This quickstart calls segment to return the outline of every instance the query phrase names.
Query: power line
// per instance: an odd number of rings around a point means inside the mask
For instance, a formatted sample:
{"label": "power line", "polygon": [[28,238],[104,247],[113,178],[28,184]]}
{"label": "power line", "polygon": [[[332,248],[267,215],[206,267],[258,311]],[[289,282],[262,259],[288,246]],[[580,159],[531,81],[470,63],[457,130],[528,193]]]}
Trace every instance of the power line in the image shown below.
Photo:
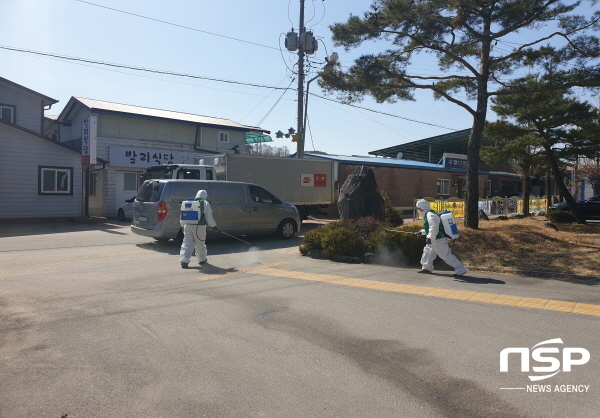
{"label": "power line", "polygon": [[[145,72],[181,77],[227,83],[232,84],[271,89],[272,90],[284,90],[284,94],[287,90],[296,90],[289,88],[270,86],[252,83],[241,82],[195,75],[171,72],[162,70],[157,70],[120,64],[108,63],[100,61],[75,57],[71,57],[57,54],[28,50],[0,45],[0,49],[17,52],[71,61],[78,63],[82,62],[111,67],[128,69]],[[336,103],[353,107],[371,112],[422,124],[454,131],[455,129],[433,124],[374,110],[359,106],[341,102],[312,93],[309,94],[319,98]],[[277,100],[280,101],[283,96],[283,95]]]}
{"label": "power line", "polygon": [[431,126],[440,128],[452,131],[456,131],[456,128],[450,128],[425,122],[420,121],[391,114],[379,111],[374,110],[359,106],[334,100],[329,98],[318,95],[313,93],[308,93],[311,95],[317,97],[321,99],[326,100],[345,105],[359,109],[388,116],[405,120],[413,122]]}
{"label": "power line", "polygon": [[133,13],[105,6],[82,0],[76,0],[79,2],[102,8],[103,8],[121,13],[126,14],[145,19],[169,25],[199,32],[236,41],[250,44],[266,48],[273,49],[277,50],[278,48],[260,44],[227,36],[214,33],[178,24],[157,19]]}
{"label": "power line", "polygon": [[61,59],[69,61],[73,61],[90,63],[100,65],[133,70],[173,76],[207,80],[211,81],[227,83],[255,87],[272,89],[273,90],[287,90],[284,88],[252,83],[229,80],[188,74],[178,73],[162,70],[151,69],[121,64],[110,63],[77,57],[71,57],[62,55],[43,52],[23,49],[5,46],[0,45],[0,49],[2,49],[24,53]]}

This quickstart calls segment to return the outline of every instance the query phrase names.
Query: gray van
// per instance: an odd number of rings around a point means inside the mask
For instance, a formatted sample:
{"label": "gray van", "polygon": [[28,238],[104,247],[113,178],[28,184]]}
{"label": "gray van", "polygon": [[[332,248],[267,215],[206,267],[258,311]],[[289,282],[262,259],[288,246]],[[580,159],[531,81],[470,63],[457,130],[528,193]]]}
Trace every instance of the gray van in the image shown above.
{"label": "gray van", "polygon": [[[292,238],[299,229],[301,224],[298,212],[295,206],[281,200],[264,188],[255,184],[225,181],[179,180],[146,180],[140,188],[133,204],[134,213],[131,229],[136,234],[160,240],[172,239],[180,241],[184,238],[179,221],[182,201],[195,197],[198,190],[206,190],[213,212],[213,216],[218,226],[222,231],[232,235],[252,235],[277,234],[284,239]],[[208,236],[220,236],[218,231],[208,228]]]}

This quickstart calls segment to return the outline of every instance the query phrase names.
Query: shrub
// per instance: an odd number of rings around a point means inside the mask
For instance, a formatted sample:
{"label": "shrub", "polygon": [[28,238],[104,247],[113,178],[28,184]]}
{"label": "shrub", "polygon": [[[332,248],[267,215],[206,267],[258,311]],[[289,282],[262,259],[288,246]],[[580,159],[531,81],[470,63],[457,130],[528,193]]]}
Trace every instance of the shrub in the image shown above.
{"label": "shrub", "polygon": [[356,232],[341,228],[328,230],[323,234],[322,243],[323,249],[328,258],[333,258],[337,256],[343,256],[360,257],[364,255],[366,247],[364,241]]}
{"label": "shrub", "polygon": [[372,216],[355,219],[349,219],[341,221],[342,226],[358,234],[365,241],[369,239],[372,233],[386,225],[384,222]]}
{"label": "shrub", "polygon": [[392,207],[386,207],[385,211],[385,215],[386,223],[393,227],[397,227],[403,225],[403,211],[401,210],[396,209]]}
{"label": "shrub", "polygon": [[[373,217],[367,217],[359,219],[336,221],[307,232],[304,237],[304,241],[299,250],[303,255],[324,253],[329,259],[340,256],[361,257],[368,251],[384,257],[386,261],[390,261],[394,263],[417,263],[420,259],[424,243],[424,238],[419,236],[384,231],[387,224]],[[415,232],[421,229],[420,225],[407,225],[395,229],[411,232]]]}
{"label": "shrub", "polygon": [[547,215],[551,222],[556,223],[571,223],[575,222],[575,218],[571,212],[567,211],[550,211]]}
{"label": "shrub", "polygon": [[304,241],[302,246],[305,248],[300,250],[303,251],[303,250],[307,252],[312,251],[321,251],[324,249],[322,243],[324,234],[328,231],[331,230],[343,228],[342,222],[338,221],[334,221],[313,230],[306,232],[304,236]]}
{"label": "shrub", "polygon": [[[417,264],[420,260],[425,242],[425,237],[408,234],[390,232],[386,232],[382,230],[378,234],[374,235],[370,243],[370,247],[373,248],[376,254],[384,254],[391,258],[395,258],[397,260],[389,260],[402,262],[410,264]],[[400,231],[416,232],[421,229],[420,225],[412,224],[393,229]]]}
{"label": "shrub", "polygon": [[385,222],[390,226],[395,227],[403,225],[403,211],[394,208],[388,193],[384,190],[379,190],[380,194],[382,197],[384,202],[384,206]]}

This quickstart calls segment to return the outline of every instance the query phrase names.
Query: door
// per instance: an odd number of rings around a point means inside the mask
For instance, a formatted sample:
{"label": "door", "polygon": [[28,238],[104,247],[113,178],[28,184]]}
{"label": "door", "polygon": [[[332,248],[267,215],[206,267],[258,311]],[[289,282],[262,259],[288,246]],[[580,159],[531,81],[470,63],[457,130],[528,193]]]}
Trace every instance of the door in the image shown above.
{"label": "door", "polygon": [[140,185],[140,172],[118,171],[116,173],[115,204],[114,213],[115,216],[119,207],[124,204],[126,200],[136,196]]}
{"label": "door", "polygon": [[247,186],[243,184],[214,183],[209,186],[207,199],[210,203],[213,211],[213,216],[219,228],[225,232],[234,235],[247,235],[249,232],[249,209],[247,192]]}
{"label": "door", "polygon": [[251,185],[249,189],[251,201],[250,204],[250,234],[266,234],[275,233],[279,224],[280,214],[283,208],[282,203],[278,198],[262,187]]}

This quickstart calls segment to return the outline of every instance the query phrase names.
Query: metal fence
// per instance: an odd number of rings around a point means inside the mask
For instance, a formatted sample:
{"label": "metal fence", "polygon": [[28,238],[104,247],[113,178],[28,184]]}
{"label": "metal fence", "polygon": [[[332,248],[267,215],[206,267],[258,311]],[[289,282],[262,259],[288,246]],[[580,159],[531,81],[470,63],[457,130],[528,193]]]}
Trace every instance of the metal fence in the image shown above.
{"label": "metal fence", "polygon": [[[486,199],[480,199],[479,204],[479,209],[481,209],[489,216],[503,215],[506,216],[518,213],[523,213],[523,199],[518,197],[505,198],[497,197]],[[465,212],[465,201],[457,198],[452,198],[445,200],[430,198],[424,198],[430,202],[431,207],[435,212],[440,213],[447,210],[453,213],[454,217],[459,218],[464,218]],[[531,197],[529,200],[529,212],[546,211],[547,199],[544,195],[544,197]],[[416,209],[416,201],[419,199],[415,199],[413,206],[413,219],[422,219]]]}

